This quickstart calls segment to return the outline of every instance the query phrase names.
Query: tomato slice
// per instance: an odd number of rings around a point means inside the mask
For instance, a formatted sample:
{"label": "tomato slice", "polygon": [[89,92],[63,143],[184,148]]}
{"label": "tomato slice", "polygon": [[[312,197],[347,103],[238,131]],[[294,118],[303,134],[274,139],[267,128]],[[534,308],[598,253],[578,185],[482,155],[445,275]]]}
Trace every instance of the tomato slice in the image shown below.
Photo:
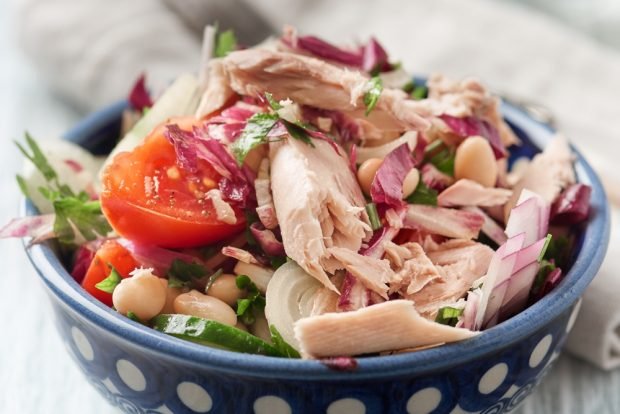
{"label": "tomato slice", "polygon": [[139,266],[129,251],[114,240],[108,240],[98,249],[91,263],[81,284],[83,288],[93,296],[108,306],[112,306],[112,294],[100,290],[95,286],[110,275],[112,265],[117,271],[121,277],[125,278],[129,277],[129,273]]}
{"label": "tomato slice", "polygon": [[114,229],[119,235],[136,242],[171,248],[197,247],[227,238],[244,229],[244,217],[240,209],[235,209],[238,223],[231,225],[218,220],[212,202],[205,198],[205,193],[211,189],[216,188],[221,177],[208,162],[199,159],[197,171],[190,173],[179,165],[174,147],[164,135],[165,125],[176,124],[182,129],[189,130],[201,120],[193,118],[180,118],[170,120],[156,128],[143,143],[132,151],[118,154],[103,174],[103,190],[100,196],[103,212]]}

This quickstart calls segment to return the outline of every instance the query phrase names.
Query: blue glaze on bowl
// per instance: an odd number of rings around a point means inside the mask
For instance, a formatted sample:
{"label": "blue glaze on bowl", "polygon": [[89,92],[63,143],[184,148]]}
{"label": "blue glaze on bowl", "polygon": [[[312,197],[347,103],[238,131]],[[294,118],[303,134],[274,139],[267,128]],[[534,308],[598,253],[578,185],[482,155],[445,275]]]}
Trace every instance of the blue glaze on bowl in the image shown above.
{"label": "blue glaze on bowl", "polygon": [[[179,340],[154,331],[119,315],[88,295],[66,272],[51,245],[37,245],[28,249],[28,255],[48,289],[55,312],[57,326],[71,354],[90,382],[111,403],[127,413],[170,413],[191,412],[276,414],[283,413],[463,413],[480,412],[497,414],[512,411],[527,397],[542,378],[558,355],[577,314],[580,297],[600,267],[608,242],[610,225],[607,202],[598,177],[577,151],[576,171],[579,181],[592,186],[592,212],[589,224],[579,238],[573,266],[554,291],[518,315],[470,340],[413,353],[359,359],[357,371],[349,372],[332,371],[318,361],[291,360],[241,354],[214,349]],[[120,115],[126,104],[121,102],[87,117],[70,131],[66,138],[96,152],[104,152],[118,133]],[[550,128],[533,120],[518,108],[505,104],[502,109],[507,120],[524,142],[510,157],[531,156],[553,136]],[[28,214],[37,213],[32,205],[26,201],[25,209]]]}

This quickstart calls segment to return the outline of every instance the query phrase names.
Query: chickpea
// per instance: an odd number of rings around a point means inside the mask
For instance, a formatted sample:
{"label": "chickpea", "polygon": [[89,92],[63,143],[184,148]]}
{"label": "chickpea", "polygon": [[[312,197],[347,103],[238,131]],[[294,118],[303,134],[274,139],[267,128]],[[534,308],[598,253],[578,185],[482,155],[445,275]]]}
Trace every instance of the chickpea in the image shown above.
{"label": "chickpea", "polygon": [[357,174],[358,181],[362,190],[369,196],[372,183],[377,172],[377,171],[384,160],[377,158],[370,158],[362,163],[359,168]]}
{"label": "chickpea", "polygon": [[183,288],[168,287],[168,280],[163,278],[159,280],[161,280],[162,284],[166,290],[166,299],[165,304],[163,308],[159,313],[166,314],[171,314],[175,313],[174,306],[174,301],[179,295],[183,293]]}
{"label": "chickpea", "polygon": [[218,277],[215,280],[208,290],[207,295],[217,298],[232,307],[237,303],[237,299],[241,298],[243,291],[239,290],[236,285],[236,276],[231,274],[223,274]]}
{"label": "chickpea", "polygon": [[139,269],[132,272],[132,277],[123,279],[115,289],[112,295],[113,305],[119,313],[125,315],[129,312],[135,313],[137,317],[143,320],[148,320],[159,314],[166,302],[166,290],[158,277],[152,274],[150,269]]}
{"label": "chickpea", "polygon": [[486,139],[479,136],[476,136],[465,139],[456,150],[454,166],[455,179],[469,179],[477,182],[486,187],[494,187],[496,183],[498,175],[498,168],[492,148]]}
{"label": "chickpea", "polygon": [[414,192],[418,185],[420,180],[420,174],[418,169],[414,167],[408,172],[403,181],[403,198],[407,198]]}
{"label": "chickpea", "polygon": [[174,308],[176,313],[189,315],[217,321],[226,325],[235,326],[237,322],[237,316],[235,311],[225,303],[214,297],[203,294],[195,290],[179,295],[174,301]]}

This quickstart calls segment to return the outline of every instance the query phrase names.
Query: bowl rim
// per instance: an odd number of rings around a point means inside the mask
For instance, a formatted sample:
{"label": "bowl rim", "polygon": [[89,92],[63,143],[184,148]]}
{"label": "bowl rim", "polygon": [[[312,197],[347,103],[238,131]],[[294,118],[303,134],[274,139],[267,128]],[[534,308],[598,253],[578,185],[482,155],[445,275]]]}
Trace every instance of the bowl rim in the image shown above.
{"label": "bowl rim", "polygon": [[[470,339],[416,352],[384,356],[357,358],[357,369],[350,371],[337,371],[316,360],[288,359],[237,353],[203,346],[171,337],[123,317],[87,294],[66,271],[50,246],[45,243],[26,247],[28,257],[45,284],[62,305],[93,324],[124,341],[166,358],[192,364],[207,369],[233,374],[260,378],[305,380],[352,381],[422,375],[430,372],[444,370],[507,347],[537,331],[559,316],[577,301],[597,272],[604,258],[610,234],[610,213],[606,197],[599,178],[579,151],[573,147],[576,156],[575,169],[580,182],[584,182],[592,187],[590,222],[584,230],[583,243],[572,267],[557,287],[549,294],[514,317]],[[74,142],[85,142],[96,132],[116,122],[127,105],[126,101],[120,101],[84,118],[65,134],[64,138]],[[553,128],[532,118],[520,108],[505,102],[502,105],[502,114],[508,121],[524,131],[535,145],[541,149],[554,133]],[[36,214],[36,208],[26,199],[22,206],[22,214]]]}

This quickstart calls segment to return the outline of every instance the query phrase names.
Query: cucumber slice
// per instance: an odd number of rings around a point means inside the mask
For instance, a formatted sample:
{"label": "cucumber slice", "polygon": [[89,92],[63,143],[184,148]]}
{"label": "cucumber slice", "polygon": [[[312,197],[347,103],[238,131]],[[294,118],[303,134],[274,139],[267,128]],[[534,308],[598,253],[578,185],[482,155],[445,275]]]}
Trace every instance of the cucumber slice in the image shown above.
{"label": "cucumber slice", "polygon": [[171,117],[192,115],[196,110],[200,98],[200,94],[198,81],[195,76],[188,74],[184,74],[175,80],[157,100],[153,106],[121,140],[109,155],[99,173],[100,178],[104,170],[111,162],[116,154],[126,151],[130,151],[142,142],[142,141],[154,128]]}
{"label": "cucumber slice", "polygon": [[279,357],[288,356],[283,354],[274,347],[261,339],[239,329],[211,320],[187,315],[175,314],[164,314],[155,317],[150,321],[153,328],[159,331],[178,338],[213,347],[237,352],[263,355]]}

